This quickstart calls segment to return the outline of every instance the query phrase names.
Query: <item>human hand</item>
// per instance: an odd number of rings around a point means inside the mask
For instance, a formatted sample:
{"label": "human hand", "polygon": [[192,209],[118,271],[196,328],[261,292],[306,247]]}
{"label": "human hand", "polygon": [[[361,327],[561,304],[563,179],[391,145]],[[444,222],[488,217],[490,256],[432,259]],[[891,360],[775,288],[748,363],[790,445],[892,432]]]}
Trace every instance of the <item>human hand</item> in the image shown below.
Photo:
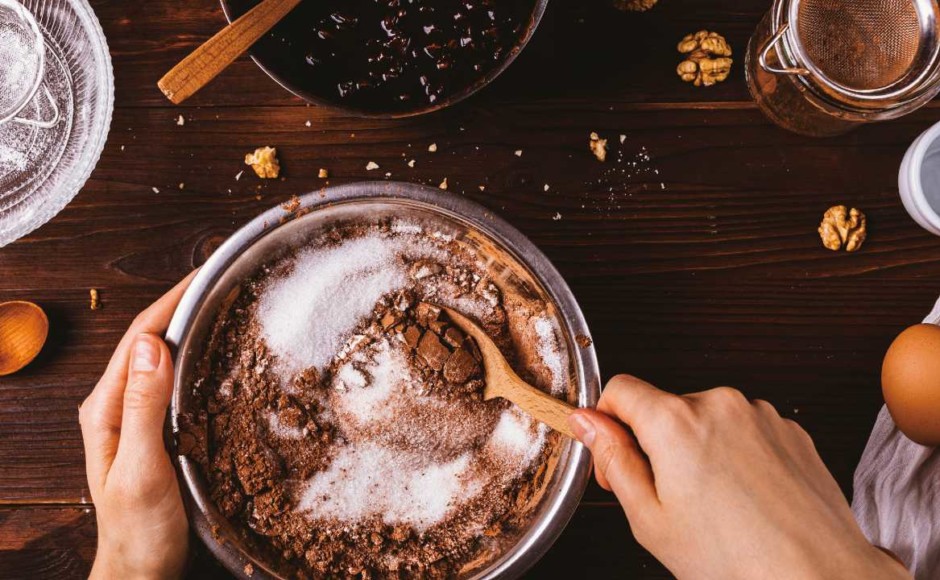
{"label": "human hand", "polygon": [[569,419],[573,430],[593,454],[597,480],[603,488],[613,491],[622,505],[637,540],[679,578],[734,579],[776,578],[865,579],[910,578],[903,566],[881,550],[868,543],[854,519],[846,499],[819,456],[809,435],[793,421],[782,418],[767,401],[749,402],[740,392],[726,387],[684,396],[671,395],[631,376],[617,376],[607,385],[596,411],[580,409]]}
{"label": "human hand", "polygon": [[174,469],[163,442],[164,421],[173,386],[173,369],[169,350],[160,337],[166,329],[174,311],[191,279],[190,275],[136,318],[119,344],[102,378],[80,407],[79,416],[85,448],[87,477],[97,516],[98,548],[91,579],[120,578],[177,578],[182,575],[188,551],[188,525]]}

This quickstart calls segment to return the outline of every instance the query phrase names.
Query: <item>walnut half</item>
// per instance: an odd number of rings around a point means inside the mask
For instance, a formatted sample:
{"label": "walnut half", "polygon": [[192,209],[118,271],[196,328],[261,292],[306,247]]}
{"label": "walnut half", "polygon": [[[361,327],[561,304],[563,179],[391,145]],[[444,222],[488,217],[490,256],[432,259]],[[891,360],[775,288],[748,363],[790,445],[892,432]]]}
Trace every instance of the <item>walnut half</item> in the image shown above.
{"label": "walnut half", "polygon": [[867,222],[865,214],[855,208],[848,209],[845,205],[837,205],[827,210],[819,227],[818,231],[825,247],[834,251],[838,251],[844,247],[845,251],[853,252],[860,249],[867,237]]}
{"label": "walnut half", "polygon": [[677,66],[677,73],[685,82],[691,82],[696,86],[711,86],[728,78],[733,61],[730,57],[732,53],[731,47],[720,34],[703,30],[696,33],[688,35],[681,40],[676,49],[687,58]]}

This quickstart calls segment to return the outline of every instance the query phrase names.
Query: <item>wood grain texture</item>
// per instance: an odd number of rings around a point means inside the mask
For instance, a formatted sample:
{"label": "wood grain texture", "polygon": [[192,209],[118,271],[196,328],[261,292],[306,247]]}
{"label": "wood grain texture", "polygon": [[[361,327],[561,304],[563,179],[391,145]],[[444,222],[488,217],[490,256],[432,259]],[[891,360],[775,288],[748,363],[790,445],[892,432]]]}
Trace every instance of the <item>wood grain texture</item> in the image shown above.
{"label": "wood grain texture", "polygon": [[[769,0],[664,0],[647,14],[620,14],[601,0],[554,0],[534,40],[508,72],[474,98],[437,115],[394,121],[360,120],[303,104],[242,58],[184,107],[169,106],[155,80],[225,24],[216,0],[134,2],[91,0],[108,37],[115,64],[117,107],[107,148],[92,178],[70,206],[45,227],[0,251],[0,300],[33,299],[50,315],[50,338],[39,359],[18,374],[0,379],[0,569],[3,577],[76,578],[86,571],[94,552],[94,517],[81,511],[89,506],[77,412],[132,318],[210,254],[231,232],[264,209],[325,185],[317,170],[328,168],[331,184],[386,178],[437,185],[446,176],[452,193],[477,200],[508,220],[541,247],[567,279],[585,312],[605,378],[630,371],[676,393],[729,384],[768,401],[806,428],[845,492],[850,495],[852,474],[880,405],[879,366],[886,348],[901,329],[922,319],[940,292],[940,240],[918,229],[897,201],[897,170],[907,145],[940,114],[937,103],[897,121],[865,127],[843,137],[819,141],[791,135],[772,127],[748,100],[739,57],[727,83],[699,90],[677,78],[675,45],[683,35],[704,28],[725,34],[738,58]],[[536,578],[559,572],[603,578],[661,578],[669,575],[632,541],[621,510],[594,484],[569,529],[531,575]],[[824,210],[837,202],[857,207],[868,214],[871,235],[860,253],[840,255],[823,249],[815,231]],[[259,145],[278,146],[286,179],[261,183],[241,161]],[[598,131],[612,143],[607,164],[599,164],[588,151],[589,132]],[[88,288],[99,288],[103,309],[89,310]],[[204,555],[197,564],[214,570]],[[382,169],[365,171],[370,160]],[[216,570],[197,577],[222,577]]]}

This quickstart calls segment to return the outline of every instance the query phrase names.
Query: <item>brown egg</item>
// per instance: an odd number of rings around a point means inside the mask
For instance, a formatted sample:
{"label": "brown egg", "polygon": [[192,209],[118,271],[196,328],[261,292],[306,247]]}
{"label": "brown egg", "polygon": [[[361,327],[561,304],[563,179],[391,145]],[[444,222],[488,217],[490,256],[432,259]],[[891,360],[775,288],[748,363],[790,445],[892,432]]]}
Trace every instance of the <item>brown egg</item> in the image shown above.
{"label": "brown egg", "polygon": [[882,383],[883,395],[890,414],[901,431],[912,440],[923,445],[940,446],[940,325],[922,324],[906,329],[893,343],[885,356],[882,372]]}

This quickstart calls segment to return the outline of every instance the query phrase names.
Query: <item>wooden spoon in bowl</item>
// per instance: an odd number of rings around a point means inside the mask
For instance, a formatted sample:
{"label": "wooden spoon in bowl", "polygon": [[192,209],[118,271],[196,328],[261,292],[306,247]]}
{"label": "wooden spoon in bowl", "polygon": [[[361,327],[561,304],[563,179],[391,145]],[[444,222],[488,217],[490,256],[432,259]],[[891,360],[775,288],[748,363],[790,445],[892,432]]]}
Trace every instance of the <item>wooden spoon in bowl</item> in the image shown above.
{"label": "wooden spoon in bowl", "polygon": [[180,104],[202,88],[218,75],[298,5],[301,0],[265,0],[233,22],[199,47],[171,70],[158,82],[158,86],[168,99],[175,104]]}
{"label": "wooden spoon in bowl", "polygon": [[485,377],[484,401],[499,397],[509,400],[543,423],[569,437],[575,437],[567,423],[567,419],[576,408],[540,390],[521,379],[513,370],[496,345],[482,329],[460,313],[445,307],[440,307],[451,319],[453,323],[475,340],[482,354]]}
{"label": "wooden spoon in bowl", "polygon": [[41,350],[48,336],[49,325],[47,316],[41,308],[34,303],[21,301],[0,303],[0,376],[10,375],[20,370],[34,360]]}

